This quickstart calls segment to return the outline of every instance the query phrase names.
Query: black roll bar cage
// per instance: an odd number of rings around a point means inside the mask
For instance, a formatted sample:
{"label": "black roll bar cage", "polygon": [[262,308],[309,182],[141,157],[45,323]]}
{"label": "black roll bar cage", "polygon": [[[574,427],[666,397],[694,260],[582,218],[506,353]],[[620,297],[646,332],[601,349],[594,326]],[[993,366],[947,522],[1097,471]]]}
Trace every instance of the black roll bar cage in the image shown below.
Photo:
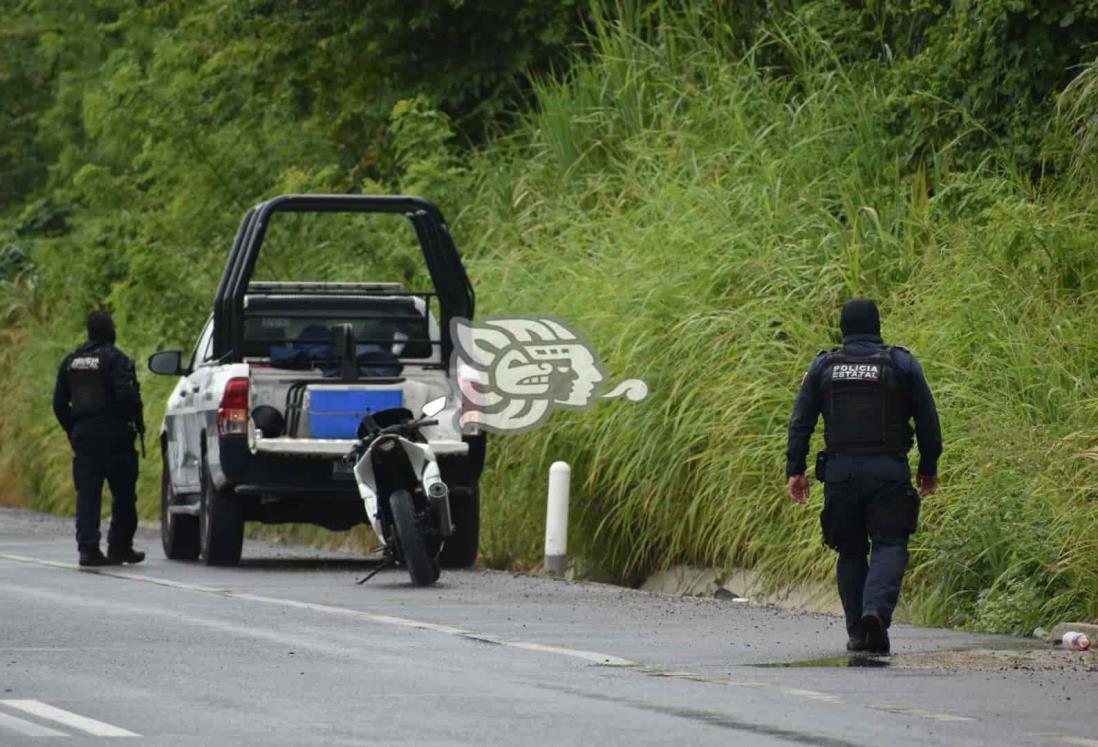
{"label": "black roll bar cage", "polygon": [[444,365],[449,359],[453,346],[450,334],[450,320],[459,317],[472,320],[475,306],[475,294],[441,212],[432,202],[420,197],[408,196],[312,195],[280,195],[257,205],[247,211],[236,233],[214,302],[213,357],[224,362],[239,362],[243,346],[244,299],[272,216],[279,212],[403,214],[412,223],[439,301],[441,357]]}

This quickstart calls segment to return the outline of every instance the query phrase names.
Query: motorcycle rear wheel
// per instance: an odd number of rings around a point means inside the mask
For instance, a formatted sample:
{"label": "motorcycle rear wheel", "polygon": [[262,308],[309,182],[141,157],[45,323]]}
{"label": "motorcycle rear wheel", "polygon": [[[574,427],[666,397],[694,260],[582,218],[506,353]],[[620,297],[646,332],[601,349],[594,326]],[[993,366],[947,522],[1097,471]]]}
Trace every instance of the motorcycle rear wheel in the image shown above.
{"label": "motorcycle rear wheel", "polygon": [[427,586],[435,582],[439,576],[439,561],[429,553],[427,544],[415,516],[415,507],[412,495],[407,490],[397,490],[390,495],[389,502],[394,521],[395,530],[403,562],[408,571],[413,583],[418,586]]}

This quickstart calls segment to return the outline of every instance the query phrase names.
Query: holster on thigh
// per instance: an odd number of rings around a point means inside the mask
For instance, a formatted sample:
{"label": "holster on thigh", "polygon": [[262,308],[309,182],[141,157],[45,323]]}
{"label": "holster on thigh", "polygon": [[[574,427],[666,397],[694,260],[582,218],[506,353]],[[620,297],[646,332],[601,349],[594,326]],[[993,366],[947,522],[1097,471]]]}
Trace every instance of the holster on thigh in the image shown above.
{"label": "holster on thigh", "polygon": [[859,548],[863,556],[868,548],[866,534],[866,528],[856,501],[842,495],[835,489],[830,486],[825,491],[824,505],[820,518],[823,541],[826,546],[843,554],[858,554]]}
{"label": "holster on thigh", "polygon": [[906,485],[873,498],[869,503],[866,510],[866,522],[870,535],[874,537],[905,537],[917,531],[921,500],[919,494],[912,486]]}

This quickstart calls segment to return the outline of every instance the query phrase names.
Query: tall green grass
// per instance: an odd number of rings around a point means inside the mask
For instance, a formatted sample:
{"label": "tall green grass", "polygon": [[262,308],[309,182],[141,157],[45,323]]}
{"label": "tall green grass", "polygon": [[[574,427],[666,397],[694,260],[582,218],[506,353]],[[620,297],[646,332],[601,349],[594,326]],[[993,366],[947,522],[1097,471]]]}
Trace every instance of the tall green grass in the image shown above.
{"label": "tall green grass", "polygon": [[480,191],[458,226],[464,244],[474,246],[472,268],[483,306],[493,313],[554,312],[576,323],[598,345],[615,377],[645,377],[653,393],[643,404],[604,403],[588,414],[557,414],[546,427],[528,436],[495,439],[487,488],[485,552],[493,563],[533,562],[539,555],[545,474],[552,460],[565,459],[574,466],[576,552],[587,570],[633,580],[674,563],[756,567],[776,582],[828,576],[833,560],[818,538],[819,489],[807,509],[784,498],[785,425],[801,375],[817,350],[837,343],[837,314],[844,299],[862,294],[879,299],[888,340],[911,347],[924,363],[941,410],[946,439],[942,492],[925,502],[908,588],[908,616],[921,621],[1019,632],[1067,615],[1098,615],[1098,512],[1093,484],[1097,358],[1093,197],[1066,184],[1037,187],[994,166],[961,173],[904,166],[884,129],[886,98],[879,70],[845,65],[811,26],[794,23],[772,31],[743,56],[716,45],[642,40],[619,24],[598,27],[595,54],[564,79],[543,80],[526,138],[484,153],[478,168]]}
{"label": "tall green grass", "polygon": [[[407,138],[404,184],[393,187],[434,196],[451,217],[478,294],[480,314],[556,314],[572,322],[597,345],[613,378],[644,377],[652,393],[644,403],[604,402],[589,412],[556,414],[534,434],[492,438],[484,487],[483,561],[496,567],[531,567],[540,561],[546,470],[558,458],[573,464],[572,552],[581,571],[631,582],[674,563],[755,567],[775,583],[828,577],[834,560],[818,537],[819,487],[806,508],[784,498],[785,425],[800,378],[817,350],[837,344],[837,315],[844,299],[864,295],[879,299],[888,341],[909,346],[924,363],[941,411],[946,440],[941,493],[925,501],[905,598],[910,620],[1019,632],[1067,616],[1098,616],[1098,491],[1090,478],[1098,460],[1098,350],[1094,236],[1098,215],[1094,194],[1065,177],[1035,184],[1009,170],[994,151],[976,169],[952,170],[947,149],[925,164],[905,161],[887,130],[888,63],[851,63],[802,15],[770,28],[745,50],[734,30],[698,13],[675,16],[664,8],[657,28],[649,17],[595,18],[589,48],[568,73],[536,82],[537,107],[520,129],[466,158],[456,158],[439,135],[446,122],[413,101],[395,135]],[[24,286],[4,291],[16,322],[1,349],[0,475],[11,476],[32,506],[71,512],[67,448],[52,424],[47,398],[56,364],[79,337],[79,309],[63,297],[65,261],[54,251],[37,258],[48,293]],[[202,270],[184,281],[192,307],[161,306],[143,283],[122,278],[111,293],[131,311],[126,321],[139,356],[172,343],[204,315],[236,214],[216,201],[195,205],[181,198],[142,231],[161,251],[186,250]],[[368,240],[351,253],[311,238],[285,255],[336,276],[368,257],[414,281],[403,252],[386,254],[385,241]],[[327,175],[284,168],[268,186],[272,191],[324,189]],[[158,423],[169,382],[145,377],[149,424]],[[141,510],[156,515],[158,475],[154,460],[142,475]],[[150,256],[144,267],[177,300],[170,273]]]}

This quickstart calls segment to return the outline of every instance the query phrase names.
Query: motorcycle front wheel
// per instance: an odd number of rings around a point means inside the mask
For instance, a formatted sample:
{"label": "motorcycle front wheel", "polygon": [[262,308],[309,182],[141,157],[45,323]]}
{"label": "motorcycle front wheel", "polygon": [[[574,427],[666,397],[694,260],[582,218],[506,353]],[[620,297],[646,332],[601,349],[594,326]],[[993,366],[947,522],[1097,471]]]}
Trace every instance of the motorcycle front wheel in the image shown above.
{"label": "motorcycle front wheel", "polygon": [[414,585],[426,586],[435,582],[439,576],[439,561],[429,553],[427,544],[415,516],[415,508],[412,495],[407,490],[397,490],[390,495],[389,502],[394,522],[394,526],[403,561]]}

